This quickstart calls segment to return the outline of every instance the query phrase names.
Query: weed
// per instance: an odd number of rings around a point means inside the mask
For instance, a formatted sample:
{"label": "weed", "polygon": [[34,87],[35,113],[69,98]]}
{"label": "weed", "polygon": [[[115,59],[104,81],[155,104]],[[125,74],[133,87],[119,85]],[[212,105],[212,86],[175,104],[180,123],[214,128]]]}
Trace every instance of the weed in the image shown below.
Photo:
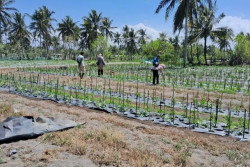
{"label": "weed", "polygon": [[180,162],[179,162],[181,166],[186,166],[187,159],[190,157],[191,157],[192,154],[191,153],[189,148],[184,148],[186,149],[183,149],[179,155],[179,158]]}
{"label": "weed", "polygon": [[179,152],[180,151],[182,147],[182,143],[180,142],[176,142],[178,143],[174,146],[174,150],[177,152]]}
{"label": "weed", "polygon": [[245,164],[245,161],[250,158],[250,154],[248,154],[242,153],[236,150],[229,150],[225,152],[230,161],[233,161],[235,165]]}
{"label": "weed", "polygon": [[51,159],[55,159],[57,156],[57,150],[49,149],[45,150],[44,150],[40,159],[40,161],[42,161],[46,163],[48,163]]}
{"label": "weed", "polygon": [[6,104],[0,104],[0,114],[5,116],[6,115],[12,114],[14,112],[12,107],[10,106],[12,105]]}
{"label": "weed", "polygon": [[171,144],[171,141],[167,139],[163,138],[162,141],[164,144]]}
{"label": "weed", "polygon": [[6,163],[0,156],[0,164],[2,164]]}
{"label": "weed", "polygon": [[11,105],[7,104],[0,104],[0,118],[1,120],[5,119],[10,116],[18,116],[16,117],[24,115],[23,112],[19,111],[20,112],[14,112],[14,110]]}
{"label": "weed", "polygon": [[169,158],[168,157],[164,159],[163,160],[164,165],[165,164],[169,164],[170,162]]}

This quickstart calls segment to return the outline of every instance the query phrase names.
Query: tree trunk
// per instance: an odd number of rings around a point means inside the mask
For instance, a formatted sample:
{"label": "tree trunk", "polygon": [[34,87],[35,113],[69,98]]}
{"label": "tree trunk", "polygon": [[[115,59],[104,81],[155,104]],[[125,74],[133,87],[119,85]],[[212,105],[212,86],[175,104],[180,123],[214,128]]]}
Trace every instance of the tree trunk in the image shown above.
{"label": "tree trunk", "polygon": [[23,43],[24,45],[23,38],[21,38],[21,44],[20,44],[22,52],[22,57],[24,58],[25,53],[24,52],[24,48]]}
{"label": "tree trunk", "polygon": [[45,41],[46,39],[45,43],[46,47],[45,45],[46,49],[46,59],[50,58],[49,57],[49,48],[48,44],[49,46],[48,41],[48,34],[46,34],[46,38]]}
{"label": "tree trunk", "polygon": [[187,44],[188,40],[187,42],[188,28],[188,12],[189,0],[186,1],[185,17],[185,41],[184,56],[184,69],[186,67],[186,63],[187,53]]}
{"label": "tree trunk", "polygon": [[202,64],[200,63],[199,54],[199,50],[198,43],[196,47],[197,51],[196,56],[198,61],[198,65]]}
{"label": "tree trunk", "polygon": [[190,62],[193,66],[193,45],[191,45],[191,55],[190,53],[191,57]]}
{"label": "tree trunk", "polygon": [[18,50],[18,59],[21,60],[22,60],[21,46],[19,41]]}
{"label": "tree trunk", "polygon": [[65,43],[63,39],[63,44],[64,56],[64,60],[67,60],[67,54],[65,50],[66,50],[65,47]]}
{"label": "tree trunk", "polygon": [[205,64],[208,65],[207,60],[206,53],[207,55],[207,37],[204,37],[204,54]]}
{"label": "tree trunk", "polygon": [[[2,34],[1,21],[0,24],[0,44],[2,41]],[[0,47],[0,54],[2,58],[2,51]]]}
{"label": "tree trunk", "polygon": [[[223,61],[225,65],[226,55],[226,46],[225,44],[224,51],[224,60]],[[225,41],[225,38],[224,39]]]}
{"label": "tree trunk", "polygon": [[40,50],[39,48],[40,52],[40,57],[42,57],[42,52],[41,51],[42,45],[41,38],[41,34],[40,37]]}
{"label": "tree trunk", "polygon": [[71,46],[71,42],[68,42],[68,47],[69,59],[72,59],[71,50],[72,52]]}
{"label": "tree trunk", "polygon": [[[1,22],[0,25],[0,44],[2,41],[2,31]],[[0,49],[0,51],[1,51],[1,50]]]}

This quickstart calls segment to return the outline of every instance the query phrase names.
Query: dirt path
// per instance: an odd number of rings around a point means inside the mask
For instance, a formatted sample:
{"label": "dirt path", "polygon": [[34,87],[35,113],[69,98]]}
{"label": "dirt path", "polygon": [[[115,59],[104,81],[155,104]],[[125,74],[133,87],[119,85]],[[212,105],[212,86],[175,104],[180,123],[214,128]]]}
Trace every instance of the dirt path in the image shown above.
{"label": "dirt path", "polygon": [[[139,121],[88,109],[87,108],[71,107],[47,101],[36,100],[22,97],[4,92],[0,92],[0,103],[1,121],[15,111],[18,115],[47,116],[58,118],[70,119],[79,122],[86,122],[83,126],[78,127],[64,131],[46,134],[38,138],[29,140],[0,145],[0,158],[1,166],[26,166],[70,166],[74,167],[79,166],[126,166],[147,167],[178,166],[234,166],[238,165],[245,166],[250,166],[250,143],[239,142],[232,138],[228,137],[221,137],[213,135],[203,134],[193,132],[187,129],[155,125],[150,122],[145,122]],[[10,157],[7,156],[11,149],[17,149],[18,153]]]}

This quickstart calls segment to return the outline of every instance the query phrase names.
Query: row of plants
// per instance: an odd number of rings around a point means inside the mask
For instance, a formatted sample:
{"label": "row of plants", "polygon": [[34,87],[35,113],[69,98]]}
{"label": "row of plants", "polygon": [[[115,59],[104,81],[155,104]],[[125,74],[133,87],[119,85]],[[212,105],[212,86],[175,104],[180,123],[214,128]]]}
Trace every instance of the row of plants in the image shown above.
{"label": "row of plants", "polygon": [[172,125],[196,128],[209,129],[209,132],[215,132],[217,133],[224,130],[224,133],[239,135],[239,134],[244,135],[249,134],[250,113],[247,114],[247,109],[243,111],[243,116],[237,118],[232,114],[231,103],[228,104],[228,111],[227,115],[220,115],[219,113],[221,104],[219,99],[216,100],[215,107],[216,112],[213,112],[213,104],[209,102],[209,100],[206,101],[206,106],[209,112],[207,113],[203,113],[198,110],[198,105],[199,103],[196,98],[188,98],[190,97],[183,98],[183,109],[180,110],[176,108],[177,101],[175,97],[175,92],[173,88],[173,94],[170,105],[166,105],[166,100],[163,93],[160,97],[157,97],[155,89],[152,93],[153,96],[150,97],[151,92],[146,90],[141,94],[139,91],[138,81],[135,95],[134,93],[135,100],[130,99],[132,93],[125,92],[124,81],[120,83],[115,91],[111,89],[110,80],[104,80],[103,87],[98,89],[94,88],[93,79],[91,79],[91,83],[87,84],[85,79],[84,84],[80,79],[79,82],[73,85],[68,85],[64,82],[60,83],[59,79],[54,80],[50,78],[42,78],[37,75],[31,75],[23,79],[21,75],[17,76],[13,74],[0,74],[0,83],[1,87],[7,87],[11,91],[24,95],[34,97],[38,97],[48,99],[52,99],[58,102],[63,102],[68,104],[87,105],[95,109],[109,110],[115,110],[124,115],[133,117],[137,117],[141,119],[150,120],[150,119],[156,123],[162,123]]}
{"label": "row of plants", "polygon": [[[233,67],[229,68],[215,67],[200,68],[199,67],[195,68],[173,69],[167,69],[163,72],[166,78],[165,81],[161,76],[159,81],[163,84],[171,85],[174,83],[179,87],[183,87],[200,88],[212,91],[218,91],[226,93],[233,93],[242,92],[246,94],[250,94],[250,69],[247,67]],[[121,64],[119,65],[107,65],[105,69],[105,73],[104,77],[108,78],[112,78],[114,80],[120,80],[135,81],[139,80],[139,82],[152,83],[152,74],[150,70],[151,65],[139,64]],[[37,72],[45,74],[50,74],[70,76],[78,76],[78,70],[76,66],[71,67],[64,67],[66,68],[56,67],[53,68],[49,67],[41,67],[39,68],[35,67],[23,68],[19,68],[19,71],[28,72]],[[97,70],[95,66],[87,66],[86,76],[97,76]]]}
{"label": "row of plants", "polygon": [[[104,80],[111,80],[115,86],[113,89],[117,91],[120,90],[121,84],[123,82],[127,81],[126,79],[122,78],[116,81],[112,80],[114,79],[106,78],[101,78],[92,76],[90,77],[84,78],[89,80],[89,84],[91,84],[91,89],[93,88],[98,92],[102,91],[98,89],[100,85],[99,81],[100,82],[104,82]],[[198,98],[196,98],[197,103],[195,104],[198,104],[197,107],[202,107],[204,108],[207,99],[209,99],[209,92],[206,93],[205,90],[203,94],[201,93],[202,91],[197,90],[197,91],[196,95],[193,91],[193,97],[197,97],[202,96],[201,97],[199,101]],[[19,78],[22,78],[27,82],[26,80],[30,81],[31,75],[33,76],[31,77],[36,77],[35,82],[36,80],[40,81],[41,79],[41,77],[55,78],[56,76],[47,75],[39,74],[25,73],[21,73],[20,75],[19,73]],[[240,107],[242,108],[244,100],[243,101],[243,97],[245,99],[248,97],[242,96],[241,95],[241,100],[240,104],[236,104],[235,107],[235,111],[239,112],[240,111]],[[140,92],[144,92],[145,94],[145,85],[141,84],[143,88],[139,88],[141,89]],[[162,85],[163,95],[164,97],[164,91],[166,87],[166,85]],[[138,91],[133,89],[129,86],[130,88],[127,90],[133,92],[134,92]],[[223,98],[223,93],[217,97],[221,99],[222,102]],[[176,88],[176,84],[173,82],[174,83],[170,86],[174,88],[175,86]],[[137,75],[137,79],[136,82],[139,82],[139,75]],[[158,98],[153,95],[152,97],[154,98]],[[179,101],[184,101],[181,99],[179,99]],[[126,82],[126,84],[129,84],[129,82]],[[132,93],[128,92],[126,92],[130,94]],[[131,97],[132,99],[132,95],[130,95]],[[154,87],[150,87],[153,88],[154,90]],[[28,77],[29,79],[29,80],[27,79]],[[159,93],[158,96],[160,96]],[[183,99],[185,99],[184,96]],[[158,99],[160,99],[159,97]],[[1,74],[2,76],[2,73]],[[151,97],[151,94],[150,95]]]}
{"label": "row of plants", "polygon": [[3,68],[12,67],[19,67],[17,68],[26,67],[30,67],[47,66],[54,66],[58,65],[63,66],[75,65],[76,63],[75,61],[71,60],[31,60],[33,61],[25,60],[18,60],[20,61],[12,60],[1,60],[0,63],[0,67],[5,67]]}

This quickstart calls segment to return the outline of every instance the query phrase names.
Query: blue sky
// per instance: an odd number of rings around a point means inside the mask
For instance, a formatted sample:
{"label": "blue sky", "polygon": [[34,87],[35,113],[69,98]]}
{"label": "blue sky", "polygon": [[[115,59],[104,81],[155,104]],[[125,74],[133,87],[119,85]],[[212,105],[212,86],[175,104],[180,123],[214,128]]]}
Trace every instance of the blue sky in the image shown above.
{"label": "blue sky", "polygon": [[[89,12],[93,9],[97,10],[97,12],[102,12],[104,16],[110,17],[113,21],[113,25],[121,29],[123,25],[129,25],[132,27],[134,26],[138,28],[143,27],[147,29],[149,33],[153,33],[160,32],[165,32],[172,37],[172,22],[171,18],[166,22],[164,18],[164,10],[161,11],[160,14],[155,14],[154,11],[161,0],[17,0],[12,6],[16,8],[22,13],[33,14],[35,10],[44,5],[45,5],[56,13],[53,16],[58,22],[53,24],[55,25],[59,22],[67,15],[71,16],[75,22],[79,21],[78,25],[82,23],[82,17],[87,16]],[[217,14],[224,12],[227,17],[222,21],[221,26],[229,26],[234,29],[237,34],[239,31],[250,32],[250,14],[249,10],[250,4],[250,0],[218,0],[218,9]],[[27,23],[30,21],[27,19]]]}

